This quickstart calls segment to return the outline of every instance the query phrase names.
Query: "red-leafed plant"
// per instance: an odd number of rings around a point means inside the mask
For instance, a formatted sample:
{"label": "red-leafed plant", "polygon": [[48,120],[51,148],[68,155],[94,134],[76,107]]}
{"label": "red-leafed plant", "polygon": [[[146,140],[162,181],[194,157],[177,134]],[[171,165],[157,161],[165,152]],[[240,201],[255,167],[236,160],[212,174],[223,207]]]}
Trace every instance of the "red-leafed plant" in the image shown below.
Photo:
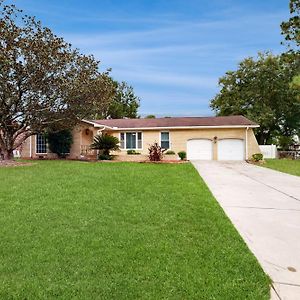
{"label": "red-leafed plant", "polygon": [[166,149],[162,149],[156,141],[155,143],[148,148],[149,153],[149,157],[148,155],[150,161],[161,161],[163,157],[163,153],[165,150]]}

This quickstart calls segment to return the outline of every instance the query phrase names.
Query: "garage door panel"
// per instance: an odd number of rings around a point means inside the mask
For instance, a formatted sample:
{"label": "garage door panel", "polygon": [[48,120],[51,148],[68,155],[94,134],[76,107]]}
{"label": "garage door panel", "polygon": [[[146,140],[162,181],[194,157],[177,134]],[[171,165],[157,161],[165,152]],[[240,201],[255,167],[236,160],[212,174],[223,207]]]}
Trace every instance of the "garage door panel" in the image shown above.
{"label": "garage door panel", "polygon": [[218,141],[218,160],[234,160],[241,161],[245,159],[245,149],[244,140],[236,139],[224,139]]}
{"label": "garage door panel", "polygon": [[187,141],[187,159],[190,160],[212,160],[213,156],[213,145],[211,140],[205,139],[195,139]]}

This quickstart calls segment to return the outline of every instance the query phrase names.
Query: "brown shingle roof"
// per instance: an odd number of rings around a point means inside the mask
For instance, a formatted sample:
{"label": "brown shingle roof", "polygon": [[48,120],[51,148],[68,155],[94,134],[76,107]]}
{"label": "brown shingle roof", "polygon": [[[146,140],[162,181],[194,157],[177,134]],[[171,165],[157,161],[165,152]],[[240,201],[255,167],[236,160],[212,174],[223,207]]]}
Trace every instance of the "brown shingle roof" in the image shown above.
{"label": "brown shingle roof", "polygon": [[159,127],[157,128],[176,127],[204,126],[244,126],[258,126],[255,122],[251,121],[243,116],[223,116],[219,117],[174,117],[170,118],[140,119],[111,119],[95,120],[89,121],[101,125],[125,129],[130,128],[152,128]]}

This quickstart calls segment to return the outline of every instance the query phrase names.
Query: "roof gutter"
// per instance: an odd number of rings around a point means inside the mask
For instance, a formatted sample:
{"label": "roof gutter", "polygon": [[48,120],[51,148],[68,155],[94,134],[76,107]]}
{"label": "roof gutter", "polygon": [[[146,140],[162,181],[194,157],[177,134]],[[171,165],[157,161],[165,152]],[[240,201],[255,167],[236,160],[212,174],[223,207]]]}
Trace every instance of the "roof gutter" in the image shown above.
{"label": "roof gutter", "polygon": [[106,127],[112,130],[118,130],[116,131],[125,130],[160,130],[179,129],[212,129],[221,128],[225,129],[244,128],[256,128],[261,127],[258,125],[224,125],[220,126],[173,126],[165,127],[167,126],[162,127],[156,126],[158,127],[130,127],[126,128],[120,127]]}
{"label": "roof gutter", "polygon": [[84,120],[81,121],[89,124],[92,125],[97,128],[101,128],[119,131],[122,130],[159,130],[180,129],[206,129],[225,128],[223,129],[232,128],[230,129],[239,128],[257,128],[261,126],[256,124],[252,125],[229,125],[209,126],[170,126],[142,127],[130,127],[126,128],[122,127],[113,127],[82,119]]}

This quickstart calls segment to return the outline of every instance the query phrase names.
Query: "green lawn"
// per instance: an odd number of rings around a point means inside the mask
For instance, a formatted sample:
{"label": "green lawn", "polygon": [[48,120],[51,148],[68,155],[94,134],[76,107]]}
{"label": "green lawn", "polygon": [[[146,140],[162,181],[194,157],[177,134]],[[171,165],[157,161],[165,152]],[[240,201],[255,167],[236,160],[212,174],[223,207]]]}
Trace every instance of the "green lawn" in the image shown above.
{"label": "green lawn", "polygon": [[269,280],[215,200],[204,183],[190,164],[172,165],[166,164],[110,163],[94,163],[54,161],[40,161],[31,166],[8,168],[0,168],[0,299],[193,299],[269,299]]}
{"label": "green lawn", "polygon": [[280,159],[267,159],[265,164],[262,166],[269,168],[286,173],[292,174],[293,175],[300,176],[300,160]]}

